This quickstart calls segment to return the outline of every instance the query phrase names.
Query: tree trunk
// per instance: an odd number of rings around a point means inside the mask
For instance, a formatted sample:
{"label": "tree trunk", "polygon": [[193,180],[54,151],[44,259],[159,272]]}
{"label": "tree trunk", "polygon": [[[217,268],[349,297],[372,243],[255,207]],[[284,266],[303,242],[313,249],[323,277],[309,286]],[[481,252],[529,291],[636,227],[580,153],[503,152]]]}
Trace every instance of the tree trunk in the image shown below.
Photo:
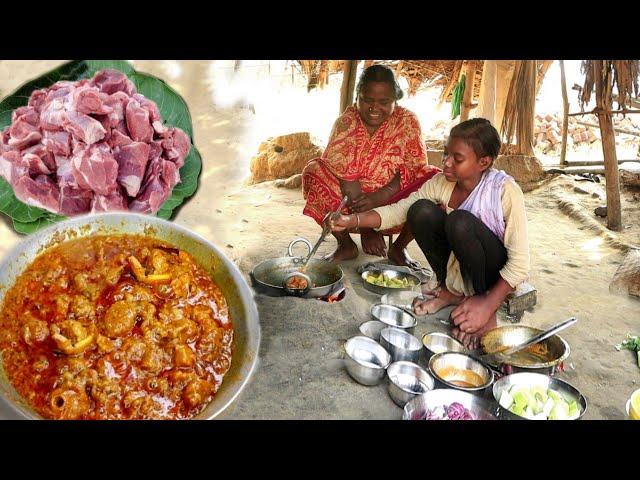
{"label": "tree trunk", "polygon": [[460,122],[468,120],[471,108],[472,98],[473,100],[473,90],[476,68],[476,62],[471,60],[464,62],[461,73],[465,75],[465,87],[462,101],[460,117]]}
{"label": "tree trunk", "polygon": [[596,101],[597,106],[601,110],[598,114],[598,118],[600,127],[605,168],[607,211],[607,228],[616,231],[620,231],[622,227],[618,166],[615,143],[615,134],[613,127],[612,116],[610,112],[613,103],[611,92],[613,82],[605,68],[605,61],[597,60],[592,63],[594,69]]}
{"label": "tree trunk", "polygon": [[609,229],[616,231],[620,231],[622,227],[618,164],[615,143],[615,134],[611,115],[607,113],[598,114],[602,139],[602,144],[605,168],[607,211],[607,225]]}
{"label": "tree trunk", "polygon": [[565,72],[564,65],[564,60],[559,61],[561,73],[561,83],[563,103],[563,121],[562,142],[560,160],[560,165],[567,165],[566,156],[567,143],[568,129],[568,121],[569,105],[567,92]]}
{"label": "tree trunk", "polygon": [[340,97],[340,115],[344,112],[347,107],[353,103],[355,82],[358,60],[346,60],[344,64],[343,78]]}

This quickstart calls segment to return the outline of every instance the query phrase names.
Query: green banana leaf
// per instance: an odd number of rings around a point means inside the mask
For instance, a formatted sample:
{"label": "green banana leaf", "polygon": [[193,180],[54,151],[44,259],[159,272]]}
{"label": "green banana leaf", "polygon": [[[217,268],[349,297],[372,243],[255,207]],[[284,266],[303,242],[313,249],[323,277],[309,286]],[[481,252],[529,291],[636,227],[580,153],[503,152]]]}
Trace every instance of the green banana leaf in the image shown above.
{"label": "green banana leaf", "polygon": [[[170,196],[155,214],[161,218],[170,219],[175,209],[196,192],[202,164],[201,157],[193,142],[193,131],[190,113],[184,99],[163,81],[156,77],[136,71],[129,62],[113,60],[76,60],[67,63],[23,85],[0,102],[0,131],[11,125],[11,113],[17,108],[27,104],[30,94],[35,90],[50,86],[58,81],[73,81],[92,77],[97,71],[107,68],[116,69],[124,73],[135,85],[139,93],[156,102],[165,125],[182,128],[191,138],[192,146],[184,164],[180,170],[181,181],[174,188]],[[15,197],[12,188],[4,179],[0,178],[0,211],[11,218],[16,232],[23,234],[28,234],[66,218],[43,209],[26,205]]]}

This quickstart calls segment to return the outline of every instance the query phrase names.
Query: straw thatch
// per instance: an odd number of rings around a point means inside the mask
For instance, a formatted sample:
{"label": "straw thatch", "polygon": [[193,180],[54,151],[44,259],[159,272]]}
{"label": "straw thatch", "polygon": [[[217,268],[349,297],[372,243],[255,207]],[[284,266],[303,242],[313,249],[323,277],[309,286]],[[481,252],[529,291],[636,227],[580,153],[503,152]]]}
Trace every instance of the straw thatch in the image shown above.
{"label": "straw thatch", "polygon": [[535,92],[537,80],[537,62],[533,60],[519,60],[515,62],[513,76],[507,97],[501,130],[506,138],[506,145],[510,145],[515,135],[517,141],[515,154],[533,155],[533,128],[535,105]]}
{"label": "straw thatch", "polygon": [[322,88],[328,84],[330,74],[341,72],[343,69],[344,61],[340,60],[297,60],[301,70],[308,78],[307,90],[309,91],[317,87]]}
{"label": "straw thatch", "polygon": [[[405,78],[409,86],[407,94],[415,95],[419,89],[437,86],[447,87],[451,82],[452,78],[458,78],[462,61],[456,60],[365,60],[364,64],[365,68],[373,64],[385,64],[394,70],[397,76]],[[308,90],[317,87],[321,88],[328,83],[328,76],[342,71],[345,61],[327,60],[298,60],[301,70],[308,78]],[[478,97],[481,75],[477,75],[477,85],[474,85],[474,98]],[[480,67],[479,74],[482,70],[482,62],[478,62]]]}
{"label": "straw thatch", "polygon": [[[442,87],[441,101],[450,101],[453,88],[459,80],[460,73],[464,60],[364,60],[364,68],[374,64],[383,64],[393,68],[397,76],[406,78],[409,86],[408,95],[414,95],[421,89],[431,87]],[[328,84],[329,75],[343,71],[344,61],[338,60],[297,60],[301,70],[308,78],[308,91],[317,87],[321,88]],[[476,102],[479,97],[480,87],[482,78],[484,61],[478,60],[476,64],[472,102]],[[536,86],[537,91],[546,72],[552,62],[551,60],[537,61]]]}
{"label": "straw thatch", "polygon": [[[584,105],[588,103],[595,88],[597,94],[602,96],[596,100],[606,109],[610,109],[613,103],[613,88],[617,89],[617,100],[620,110],[627,110],[632,105],[633,101],[638,95],[639,60],[587,60],[582,62],[581,72],[585,75],[585,82],[580,95],[581,110],[584,110]],[[601,89],[597,88],[598,83],[601,83]]]}

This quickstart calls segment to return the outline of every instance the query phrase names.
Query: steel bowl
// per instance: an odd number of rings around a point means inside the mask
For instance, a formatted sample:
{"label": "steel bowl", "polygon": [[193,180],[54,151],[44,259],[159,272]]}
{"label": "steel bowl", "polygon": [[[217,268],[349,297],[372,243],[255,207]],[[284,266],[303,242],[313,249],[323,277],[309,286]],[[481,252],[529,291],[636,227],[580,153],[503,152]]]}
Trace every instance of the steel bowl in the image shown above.
{"label": "steel bowl", "polygon": [[[504,358],[504,364],[511,367],[510,372],[526,372],[553,375],[558,367],[570,354],[570,346],[560,335],[554,335],[536,345],[508,357]],[[487,353],[497,352],[524,342],[543,331],[542,330],[523,325],[510,325],[494,329],[483,335],[480,342],[483,351]],[[532,348],[545,353],[532,355]]]}
{"label": "steel bowl", "polygon": [[387,369],[388,387],[388,391],[390,396],[397,405],[402,409],[411,400],[417,396],[433,389],[435,384],[434,380],[429,373],[415,363],[404,361],[399,361],[391,364]]}
{"label": "steel bowl", "polygon": [[427,359],[430,359],[434,354],[445,352],[455,352],[466,353],[467,351],[463,344],[451,336],[440,332],[430,332],[423,335],[422,340]]}
{"label": "steel bowl", "polygon": [[[587,399],[577,389],[570,384],[560,379],[537,373],[521,372],[505,376],[496,381],[492,388],[493,397],[497,403],[504,390],[508,390],[515,385],[520,385],[528,387],[540,386],[545,389],[551,389],[556,391],[565,397],[567,401],[576,401],[581,411],[578,419],[582,418],[587,408]],[[504,411],[508,410],[500,406],[499,408]],[[517,415],[511,412],[512,415]]]}
{"label": "steel bowl", "polygon": [[361,324],[359,328],[360,332],[364,335],[377,341],[379,341],[380,333],[383,329],[388,328],[388,325],[384,323],[377,320],[371,320]]}
{"label": "steel bowl", "polygon": [[372,306],[370,311],[373,318],[384,323],[388,326],[407,331],[409,333],[413,334],[417,323],[417,319],[413,313],[409,311],[393,305],[377,303]]}
{"label": "steel bowl", "polygon": [[[195,419],[210,419],[219,415],[238,397],[250,378],[256,366],[260,341],[260,328],[258,312],[252,292],[240,271],[219,248],[201,236],[179,225],[154,216],[131,213],[103,213],[94,215],[79,216],[53,225],[26,237],[9,252],[5,256],[0,264],[0,305],[7,292],[14,284],[17,278],[43,250],[68,240],[96,235],[139,234],[165,241],[189,253],[205,269],[220,288],[227,301],[234,328],[233,353],[231,365],[213,399]],[[2,360],[0,357],[0,418],[41,418],[17,393],[9,381],[2,367]]]}
{"label": "steel bowl", "polygon": [[381,299],[381,303],[394,305],[408,310],[412,310],[413,301],[417,297],[421,297],[422,293],[418,291],[410,291],[402,290],[404,291],[393,292],[382,295]]}
{"label": "steel bowl", "polygon": [[405,405],[402,420],[422,420],[426,417],[427,410],[433,410],[438,407],[445,407],[450,405],[455,402],[462,404],[477,420],[487,420],[510,419],[517,418],[509,413],[502,410],[492,401],[464,391],[452,389],[435,389],[426,393],[419,395]]}
{"label": "steel bowl", "polygon": [[[420,278],[413,274],[406,272],[401,272],[389,269],[367,269],[362,272],[361,276],[364,288],[372,292],[382,295],[393,292],[404,291],[411,291],[419,287],[421,283]],[[402,288],[396,288],[380,286],[371,283],[367,280],[367,276],[373,273],[379,274],[377,273],[385,274],[390,278],[395,278],[400,279],[405,278],[412,282],[413,286]]]}
{"label": "steel bowl", "polygon": [[346,353],[345,364],[347,370],[351,377],[359,383],[364,385],[371,386],[380,383],[384,377],[386,369],[391,362],[391,356],[382,346],[370,338],[363,336],[355,336],[345,342],[344,347]]}
{"label": "steel bowl", "polygon": [[380,343],[391,355],[393,362],[406,361],[417,363],[420,357],[422,346],[419,339],[410,334],[405,331],[390,327],[386,327],[380,333]]}
{"label": "steel bowl", "polygon": [[[433,355],[430,359],[428,364],[430,372],[438,382],[450,388],[462,390],[468,392],[478,392],[487,388],[494,382],[494,375],[492,371],[477,360],[465,353],[453,352],[443,352]],[[463,386],[453,383],[459,375],[454,374],[457,371],[464,371],[466,370],[470,371],[479,376],[482,381],[478,386],[472,387]],[[451,374],[443,375],[444,370],[451,370]]]}

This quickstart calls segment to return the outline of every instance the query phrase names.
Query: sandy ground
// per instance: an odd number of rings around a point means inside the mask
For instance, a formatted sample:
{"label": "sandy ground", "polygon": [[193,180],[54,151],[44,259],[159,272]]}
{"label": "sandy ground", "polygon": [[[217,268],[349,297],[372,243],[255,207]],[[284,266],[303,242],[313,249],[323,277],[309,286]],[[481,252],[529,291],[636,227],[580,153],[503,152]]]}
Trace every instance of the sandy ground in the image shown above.
{"label": "sandy ground", "polygon": [[[640,372],[633,354],[627,351],[617,352],[614,347],[628,333],[640,334],[640,299],[610,295],[608,285],[623,257],[622,251],[607,244],[599,233],[570,217],[558,208],[557,189],[569,195],[590,214],[600,201],[591,194],[600,192],[604,199],[604,186],[574,181],[572,177],[561,177],[525,195],[529,222],[532,262],[531,281],[538,290],[538,303],[532,312],[525,313],[522,323],[538,327],[547,326],[574,315],[580,322],[562,335],[572,347],[566,371],[558,376],[575,385],[589,400],[587,419],[621,419],[625,417],[624,406],[632,391],[640,387]],[[335,305],[291,298],[279,299],[257,296],[263,332],[259,367],[250,384],[227,414],[234,418],[399,418],[401,413],[388,398],[381,400],[383,386],[368,389],[355,384],[339,366],[341,341],[358,332],[356,327],[367,318],[368,308],[376,297],[363,289],[355,272],[358,265],[375,258],[362,255],[357,259],[343,265],[348,281],[347,299]],[[314,242],[320,232],[316,223],[301,214],[304,203],[300,191],[279,189],[268,183],[247,187],[243,185],[254,144],[247,140],[255,136],[256,117],[246,108],[216,108],[206,99],[205,62],[182,62],[182,74],[173,79],[167,77],[167,65],[160,62],[136,62],[136,67],[164,78],[184,96],[191,109],[197,145],[203,157],[203,169],[197,194],[180,209],[174,221],[194,230],[220,246],[245,274],[261,260],[285,255],[288,243],[295,237],[303,236]],[[47,70],[58,62],[0,62],[0,94],[4,95],[25,81]],[[620,236],[628,243],[640,244],[640,218],[633,192],[625,192],[623,207],[625,229]],[[20,240],[3,216],[0,222],[0,257]],[[415,334],[438,328],[434,319],[423,319]],[[408,250],[415,259],[425,260],[414,241]],[[330,252],[336,245],[332,238],[320,248],[320,254]],[[575,186],[582,188],[587,194],[574,191]],[[299,335],[286,334],[297,329]]]}

